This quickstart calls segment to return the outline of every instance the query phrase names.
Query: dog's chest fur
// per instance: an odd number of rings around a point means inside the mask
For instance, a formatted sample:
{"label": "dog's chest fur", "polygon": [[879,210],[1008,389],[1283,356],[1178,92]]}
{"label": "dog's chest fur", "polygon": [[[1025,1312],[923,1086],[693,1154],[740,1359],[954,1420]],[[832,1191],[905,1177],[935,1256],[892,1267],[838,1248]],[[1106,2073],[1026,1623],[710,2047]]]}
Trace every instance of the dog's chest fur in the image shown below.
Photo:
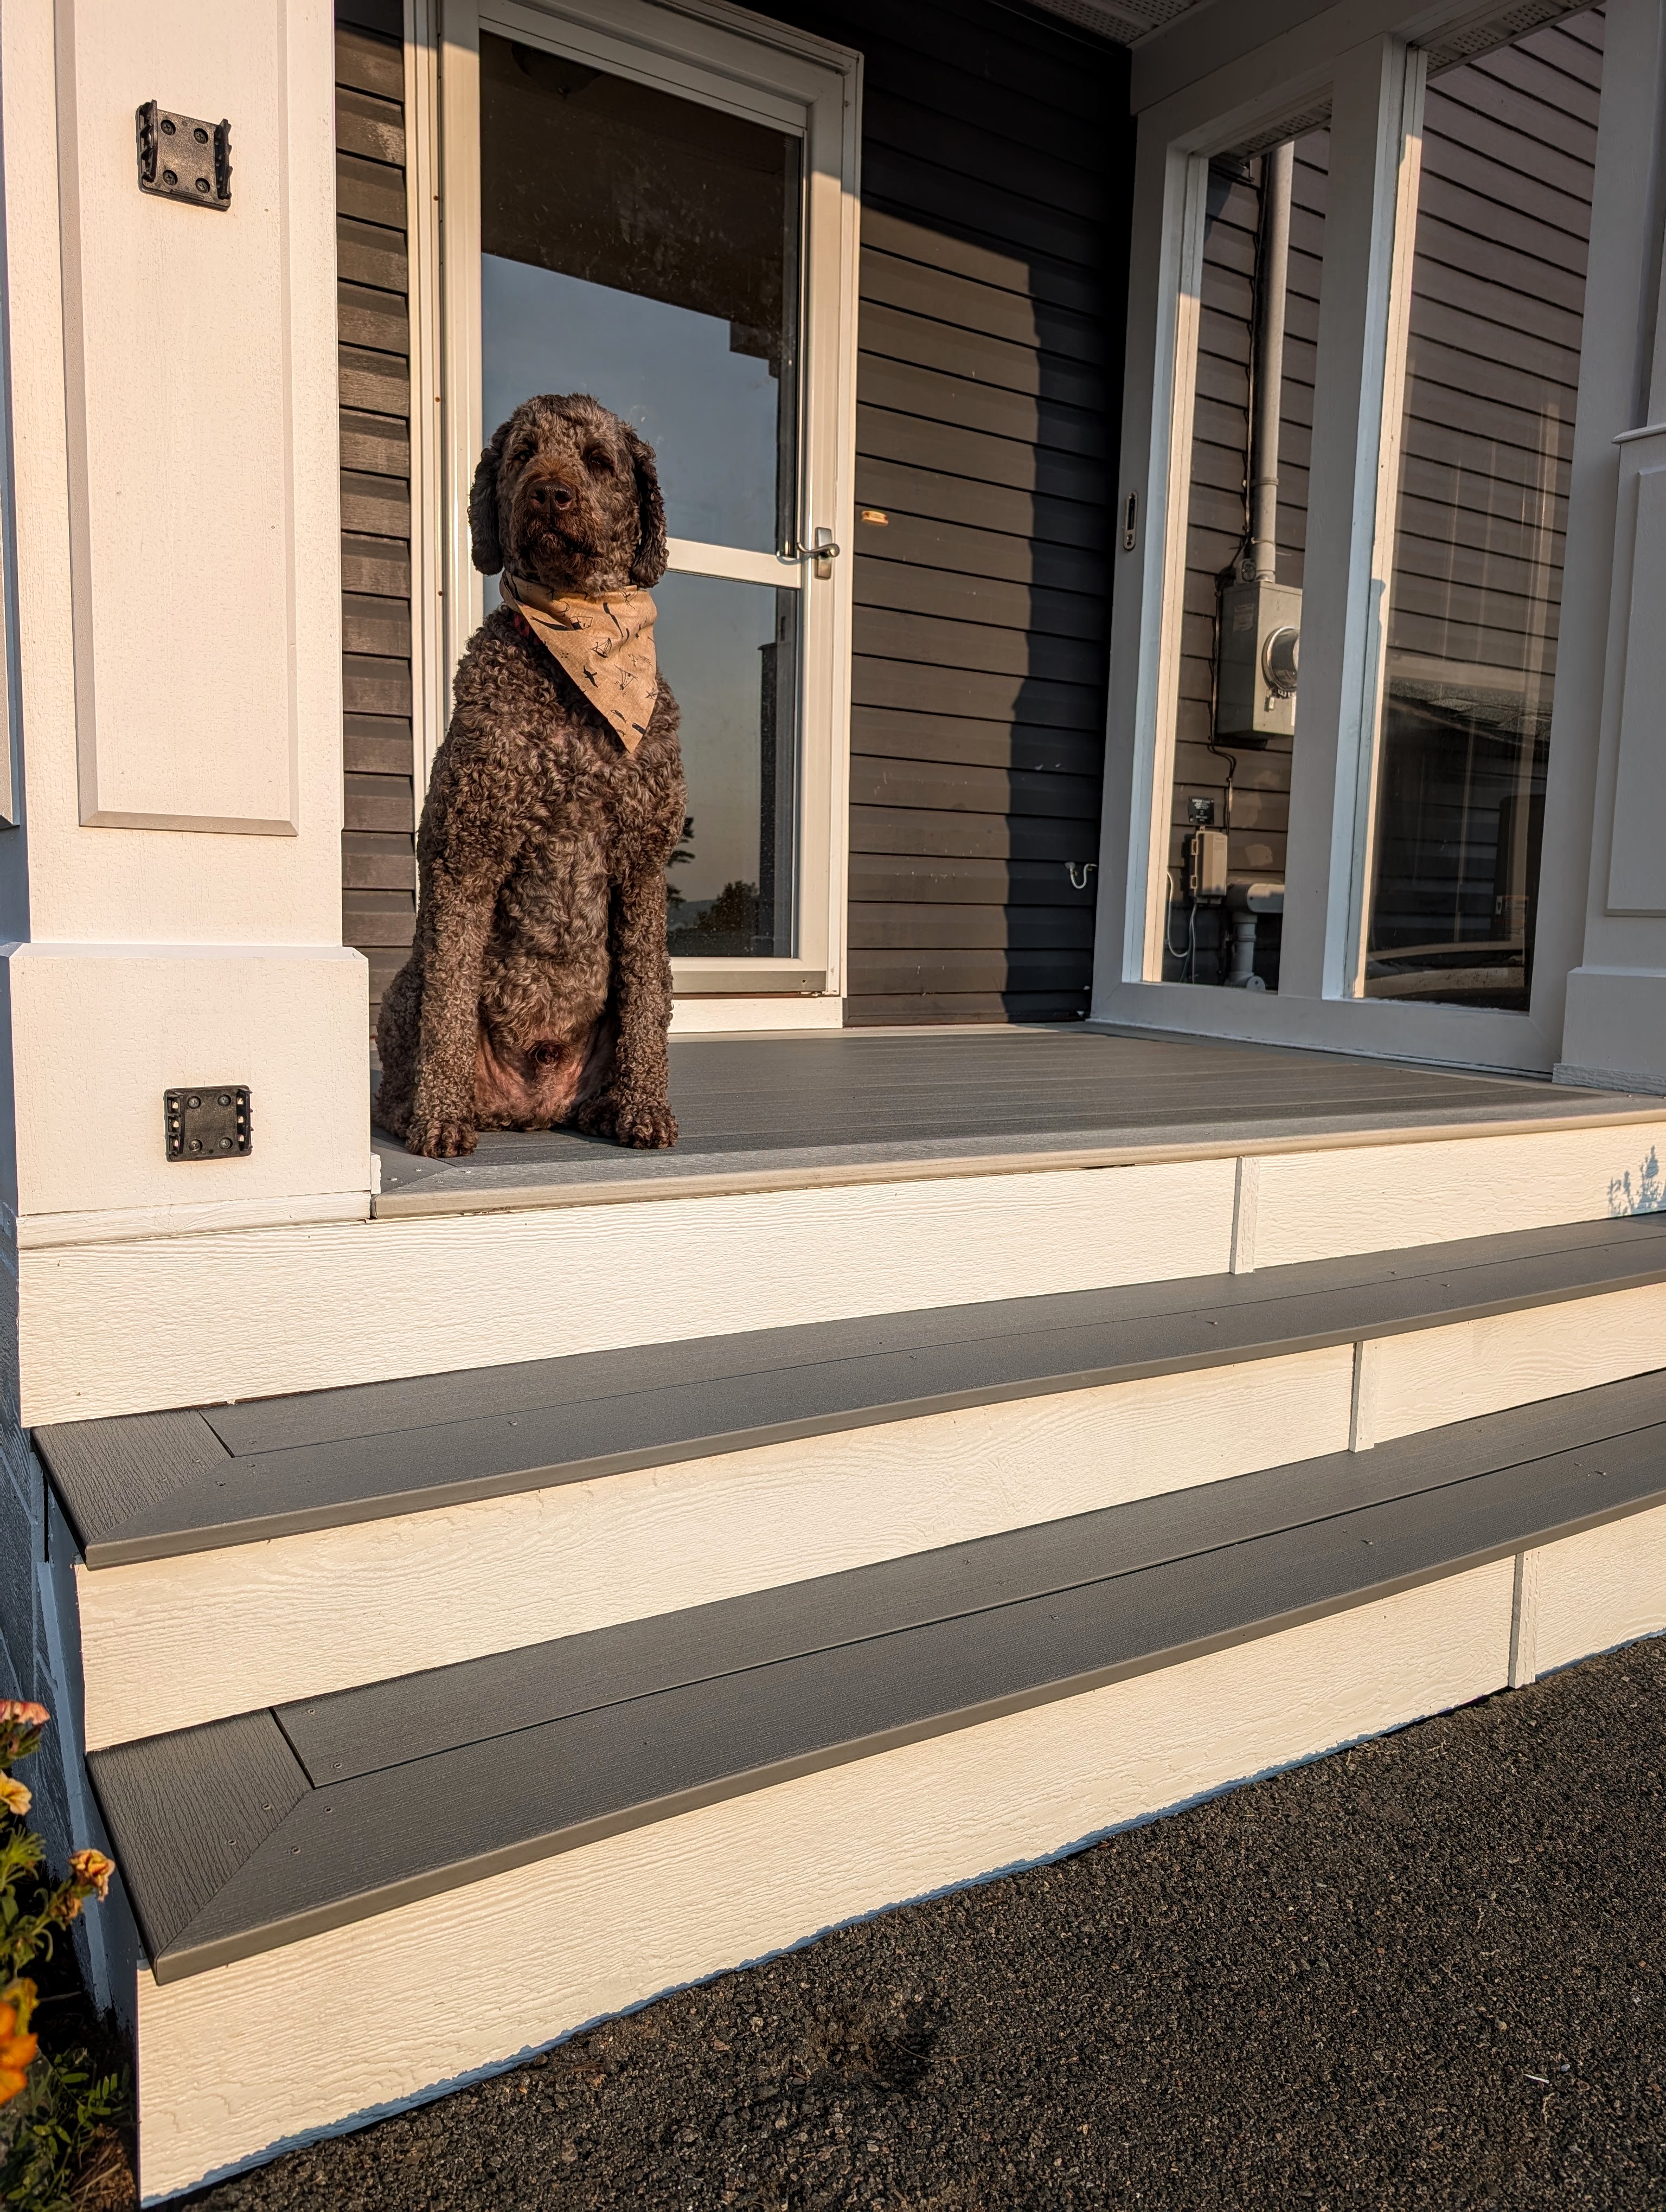
{"label": "dog's chest fur", "polygon": [[558,910],[572,921],[611,886],[643,870],[662,871],[682,830],[684,800],[676,705],[664,683],[648,732],[633,755],[540,645],[520,632],[507,613],[491,617],[459,675],[459,707],[493,737],[498,788],[482,797],[514,824],[514,858],[499,902],[536,929],[539,909]]}
{"label": "dog's chest fur", "polygon": [[420,842],[424,861],[466,872],[471,850],[502,849],[508,862],[483,966],[481,1012],[486,1031],[513,1054],[559,1040],[568,1057],[601,1018],[609,990],[611,900],[615,885],[644,876],[660,877],[681,831],[685,805],[675,703],[664,684],[647,735],[631,754],[549,654],[502,610],[483,626],[458,674],[456,726],[437,769]]}

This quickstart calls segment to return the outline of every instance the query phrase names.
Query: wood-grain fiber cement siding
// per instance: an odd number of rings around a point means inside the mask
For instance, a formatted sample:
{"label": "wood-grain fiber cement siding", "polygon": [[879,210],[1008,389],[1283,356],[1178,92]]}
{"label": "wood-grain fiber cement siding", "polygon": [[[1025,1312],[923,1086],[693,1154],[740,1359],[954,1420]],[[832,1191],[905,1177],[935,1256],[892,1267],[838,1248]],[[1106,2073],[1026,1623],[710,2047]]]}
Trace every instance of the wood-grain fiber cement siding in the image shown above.
{"label": "wood-grain fiber cement siding", "polygon": [[372,1023],[384,987],[404,959],[413,935],[416,896],[411,667],[409,328],[404,117],[403,12],[398,0],[338,0],[336,11],[338,314],[340,382],[344,750],[343,938],[368,960]]}
{"label": "wood-grain fiber cement siding", "polygon": [[1068,1019],[1086,1012],[1092,955],[1094,881],[1073,890],[1067,866],[1097,855],[1132,140],[1124,53],[1012,7],[882,4],[884,0],[779,0],[763,12],[862,52],[864,72],[848,1024]]}

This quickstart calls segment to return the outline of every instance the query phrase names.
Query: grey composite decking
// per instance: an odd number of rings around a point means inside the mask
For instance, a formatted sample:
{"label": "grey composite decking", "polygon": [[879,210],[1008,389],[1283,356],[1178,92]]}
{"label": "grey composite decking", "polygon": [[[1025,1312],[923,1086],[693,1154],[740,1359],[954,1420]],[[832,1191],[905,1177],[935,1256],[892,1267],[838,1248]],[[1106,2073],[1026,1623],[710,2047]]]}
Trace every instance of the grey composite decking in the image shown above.
{"label": "grey composite decking", "polygon": [[1426,1433],[1364,1453],[1338,1455],[358,1689],[94,1753],[90,1770],[158,1980],[172,1980],[715,1801],[1249,1640],[1639,1511],[1666,1498],[1666,1379],[1657,1374]]}
{"label": "grey composite decking", "polygon": [[463,1161],[422,1160],[380,1131],[379,1217],[603,1201],[1044,1166],[1104,1164],[1436,1134],[1644,1118],[1663,1111],[1648,1098],[1369,1059],[1155,1033],[1016,1027],[906,1035],[884,1031],[672,1040],[672,1097],[682,1133],[673,1151],[644,1154],[564,1132],[483,1133],[477,1153]]}
{"label": "grey composite decking", "polygon": [[1666,1280],[1666,1212],[1259,1271],[813,1324],[423,1376],[232,1405],[41,1427],[33,1440],[91,1569],[226,1546],[954,1409],[1304,1351]]}

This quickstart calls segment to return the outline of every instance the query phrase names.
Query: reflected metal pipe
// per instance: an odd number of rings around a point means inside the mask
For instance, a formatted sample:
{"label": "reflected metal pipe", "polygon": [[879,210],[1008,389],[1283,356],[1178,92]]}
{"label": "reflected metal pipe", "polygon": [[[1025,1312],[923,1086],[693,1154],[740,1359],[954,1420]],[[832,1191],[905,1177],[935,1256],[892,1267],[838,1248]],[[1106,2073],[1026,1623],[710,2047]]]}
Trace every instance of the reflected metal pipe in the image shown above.
{"label": "reflected metal pipe", "polygon": [[1281,397],[1293,167],[1293,141],[1286,141],[1262,155],[1262,201],[1256,280],[1253,410],[1250,441],[1250,544],[1243,574],[1246,580],[1273,581],[1276,576],[1276,540]]}

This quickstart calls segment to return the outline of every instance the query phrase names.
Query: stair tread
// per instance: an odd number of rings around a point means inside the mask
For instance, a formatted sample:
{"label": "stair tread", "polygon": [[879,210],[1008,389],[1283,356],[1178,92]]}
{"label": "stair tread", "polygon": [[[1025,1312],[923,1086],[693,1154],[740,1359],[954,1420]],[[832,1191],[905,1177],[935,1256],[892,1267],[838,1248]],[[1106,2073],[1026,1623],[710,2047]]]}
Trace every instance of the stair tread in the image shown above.
{"label": "stair tread", "polygon": [[[36,1428],[35,1443],[92,1570],[408,1512],[967,1407],[1290,1353],[1666,1280],[1666,1214],[1648,1214],[1262,1270],[754,1331],[392,1381],[250,1402]],[[172,1452],[179,1474],[171,1488],[160,1469]]]}
{"label": "stair tread", "polygon": [[[272,1716],[293,1765],[273,1777],[271,1735],[222,1721],[92,1753],[90,1767],[159,1980],[173,1979],[724,1797],[1273,1632],[1666,1501],[1666,1374],[1657,1373],[1348,1454],[1225,1480],[1174,1494],[295,1705]],[[217,1808],[238,1728],[261,1765],[257,1798],[275,1825],[246,1828],[241,1859],[205,1901],[196,1869],[228,1854]]]}

